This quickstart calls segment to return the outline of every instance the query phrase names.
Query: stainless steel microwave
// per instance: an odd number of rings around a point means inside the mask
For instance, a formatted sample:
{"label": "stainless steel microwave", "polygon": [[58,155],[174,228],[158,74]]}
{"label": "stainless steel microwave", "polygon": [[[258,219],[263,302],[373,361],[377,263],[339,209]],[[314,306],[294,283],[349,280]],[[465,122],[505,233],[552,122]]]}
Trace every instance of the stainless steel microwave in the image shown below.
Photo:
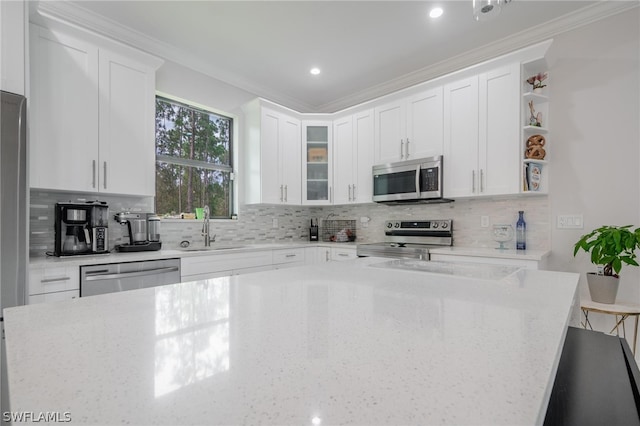
{"label": "stainless steel microwave", "polygon": [[429,202],[448,202],[453,200],[443,199],[443,188],[442,183],[443,179],[443,156],[436,156],[427,158],[385,164],[373,166],[373,201],[384,203]]}

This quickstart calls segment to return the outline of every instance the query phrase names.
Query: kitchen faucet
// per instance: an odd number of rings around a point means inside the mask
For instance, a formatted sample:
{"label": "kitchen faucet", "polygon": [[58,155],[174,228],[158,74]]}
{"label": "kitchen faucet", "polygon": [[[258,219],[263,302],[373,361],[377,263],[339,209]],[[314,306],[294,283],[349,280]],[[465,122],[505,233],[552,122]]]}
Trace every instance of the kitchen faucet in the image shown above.
{"label": "kitchen faucet", "polygon": [[204,206],[203,211],[204,209],[204,219],[202,231],[202,235],[204,236],[204,243],[205,247],[210,247],[211,242],[215,242],[215,234],[212,238],[210,235],[210,221],[209,223],[210,215],[210,211],[209,206]]}

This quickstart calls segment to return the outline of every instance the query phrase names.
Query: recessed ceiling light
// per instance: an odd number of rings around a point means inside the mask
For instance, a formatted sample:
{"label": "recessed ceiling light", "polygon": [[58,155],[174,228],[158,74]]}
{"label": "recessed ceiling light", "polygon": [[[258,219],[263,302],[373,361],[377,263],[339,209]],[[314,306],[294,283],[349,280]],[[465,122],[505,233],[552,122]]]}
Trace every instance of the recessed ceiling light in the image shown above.
{"label": "recessed ceiling light", "polygon": [[311,68],[310,73],[313,75],[319,75],[321,71],[319,68],[315,67],[313,68]]}
{"label": "recessed ceiling light", "polygon": [[430,10],[429,16],[432,18],[437,18],[443,15],[443,9],[439,7],[436,7]]}

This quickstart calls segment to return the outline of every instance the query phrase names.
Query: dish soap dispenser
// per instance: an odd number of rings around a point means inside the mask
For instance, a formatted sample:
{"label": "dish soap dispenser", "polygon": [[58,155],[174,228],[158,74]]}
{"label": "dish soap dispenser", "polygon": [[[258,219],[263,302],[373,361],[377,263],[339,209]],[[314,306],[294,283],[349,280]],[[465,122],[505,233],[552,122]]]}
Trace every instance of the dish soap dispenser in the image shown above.
{"label": "dish soap dispenser", "polygon": [[516,250],[526,250],[526,223],[524,219],[524,211],[519,211],[519,216],[518,220],[516,224]]}

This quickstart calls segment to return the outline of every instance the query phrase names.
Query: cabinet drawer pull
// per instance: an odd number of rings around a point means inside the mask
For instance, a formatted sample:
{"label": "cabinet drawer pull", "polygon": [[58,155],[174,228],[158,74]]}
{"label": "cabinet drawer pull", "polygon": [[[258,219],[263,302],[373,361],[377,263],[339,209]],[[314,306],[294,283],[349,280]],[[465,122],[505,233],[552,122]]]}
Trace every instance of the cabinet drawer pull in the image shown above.
{"label": "cabinet drawer pull", "polygon": [[298,256],[295,254],[288,254],[284,256],[287,258],[290,258]]}
{"label": "cabinet drawer pull", "polygon": [[346,257],[349,256],[347,253],[338,253],[338,256]]}
{"label": "cabinet drawer pull", "polygon": [[473,170],[472,173],[472,193],[475,193],[476,184],[475,174],[475,170]]}
{"label": "cabinet drawer pull", "polygon": [[59,277],[55,278],[46,278],[41,280],[40,282],[43,283],[49,283],[56,282],[67,281],[71,279],[71,277]]}

